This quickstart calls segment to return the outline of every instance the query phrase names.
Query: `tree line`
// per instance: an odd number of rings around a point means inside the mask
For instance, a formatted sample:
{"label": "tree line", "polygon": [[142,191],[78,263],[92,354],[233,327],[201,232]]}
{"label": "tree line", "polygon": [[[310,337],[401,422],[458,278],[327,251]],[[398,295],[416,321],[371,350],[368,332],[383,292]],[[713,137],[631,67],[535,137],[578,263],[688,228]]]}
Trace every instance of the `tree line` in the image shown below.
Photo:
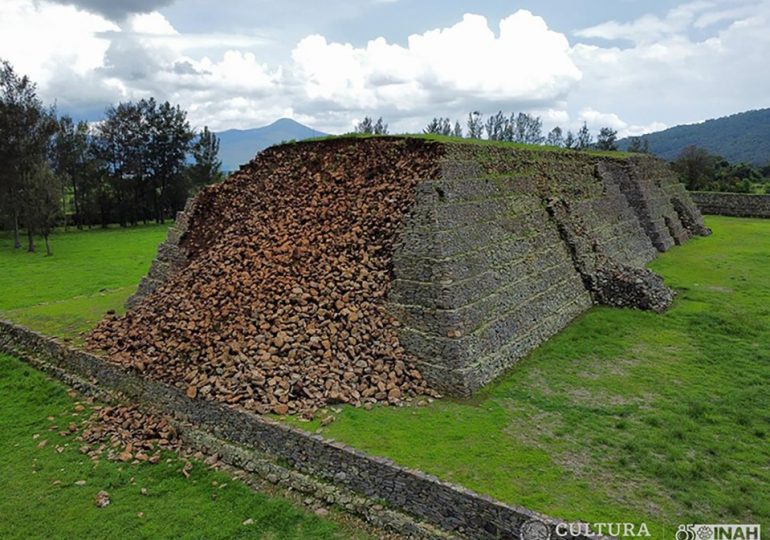
{"label": "tree line", "polygon": [[[464,129],[460,122],[446,117],[434,117],[423,130],[423,134],[436,135],[475,139],[483,139],[537,145],[542,145],[579,150],[594,149],[608,151],[617,151],[617,131],[607,127],[601,128],[595,140],[586,123],[574,134],[570,129],[565,133],[561,127],[556,127],[544,135],[542,119],[524,112],[506,114],[501,111],[486,118],[480,111],[474,111],[468,114]],[[355,132],[363,134],[383,135],[388,133],[388,126],[381,117],[375,121],[367,115],[356,127]],[[632,144],[630,151],[647,153],[649,150],[644,141],[638,138]]]}
{"label": "tree line", "polygon": [[688,190],[748,193],[763,193],[770,194],[770,163],[763,167],[757,167],[744,163],[733,164],[722,157],[696,146],[692,145],[685,148],[673,162],[673,167]]}
{"label": "tree line", "polygon": [[17,74],[8,62],[0,60],[0,226],[13,231],[15,249],[22,247],[21,236],[25,232],[28,251],[35,251],[35,235],[42,235],[50,255],[49,236],[54,227],[73,225],[78,228],[119,224],[124,227],[149,222],[163,223],[183,207],[190,194],[204,186],[222,179],[218,138],[206,127],[197,134],[191,129],[186,112],[178,106],[150,98],[108,107],[103,120],[94,124],[76,122],[68,115],[58,115],[55,107],[44,105],[37,95],[36,86],[28,77]]}

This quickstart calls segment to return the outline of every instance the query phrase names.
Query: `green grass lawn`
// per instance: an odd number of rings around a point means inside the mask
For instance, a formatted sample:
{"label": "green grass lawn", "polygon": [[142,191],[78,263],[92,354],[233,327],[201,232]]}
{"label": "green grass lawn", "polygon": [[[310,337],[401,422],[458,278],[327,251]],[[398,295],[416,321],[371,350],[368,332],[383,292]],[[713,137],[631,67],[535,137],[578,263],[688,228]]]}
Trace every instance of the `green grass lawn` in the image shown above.
{"label": "green grass lawn", "polygon": [[286,144],[298,144],[338,140],[379,138],[386,139],[418,139],[445,144],[449,144],[497,147],[511,149],[527,150],[539,153],[546,152],[569,154],[579,153],[593,156],[617,159],[638,156],[638,154],[622,151],[608,151],[592,149],[579,150],[539,144],[528,144],[509,141],[499,141],[493,140],[420,133],[396,135],[377,135],[361,133],[350,133],[341,135],[327,135],[296,141],[281,143],[274,146],[280,146]]}
{"label": "green grass lawn", "polygon": [[[672,537],[678,523],[759,523],[770,529],[770,355],[770,220],[708,217],[715,234],[673,249],[650,265],[680,292],[673,308],[664,315],[596,307],[521,362],[511,372],[470,401],[439,400],[426,407],[358,409],[343,407],[329,427],[292,421],[309,430],[322,429],[325,435],[503,500],[568,519],[648,522],[655,538]],[[55,235],[53,258],[12,252],[8,243],[0,243],[0,306],[6,316],[50,333],[71,337],[93,324],[106,309],[119,307],[145,271],[164,232],[159,228]]]}
{"label": "green grass lawn", "polygon": [[165,238],[168,226],[148,225],[124,229],[114,228],[102,230],[59,232],[52,236],[53,257],[45,257],[45,250],[30,255],[25,249],[13,250],[11,237],[6,233],[0,237],[0,317],[12,320],[31,328],[51,335],[69,338],[78,342],[80,333],[88,330],[110,310],[122,313],[124,301],[134,292],[140,280],[147,272],[159,244]]}
{"label": "green grass lawn", "polygon": [[[0,533],[2,539],[56,538],[109,539],[138,538],[173,538],[228,539],[232,538],[303,539],[363,538],[363,534],[337,525],[296,507],[288,500],[259,494],[224,474],[195,461],[188,479],[181,472],[185,462],[171,453],[157,465],[130,465],[103,460],[95,465],[79,450],[77,441],[58,432],[72,422],[80,423],[89,412],[75,413],[74,402],[64,387],[17,360],[0,355]],[[95,506],[96,494],[103,490],[109,493],[112,504],[100,509]]]}
{"label": "green grass lawn", "polygon": [[[770,221],[714,217],[707,220],[714,231],[713,237],[696,239],[661,256],[652,265],[680,295],[672,309],[664,315],[600,307],[592,309],[471,401],[440,400],[427,407],[359,409],[344,407],[331,425],[322,429],[325,435],[503,500],[567,519],[648,522],[657,538],[672,537],[679,523],[759,523],[770,529],[770,273]],[[311,430],[321,427],[317,422],[299,425]]]}

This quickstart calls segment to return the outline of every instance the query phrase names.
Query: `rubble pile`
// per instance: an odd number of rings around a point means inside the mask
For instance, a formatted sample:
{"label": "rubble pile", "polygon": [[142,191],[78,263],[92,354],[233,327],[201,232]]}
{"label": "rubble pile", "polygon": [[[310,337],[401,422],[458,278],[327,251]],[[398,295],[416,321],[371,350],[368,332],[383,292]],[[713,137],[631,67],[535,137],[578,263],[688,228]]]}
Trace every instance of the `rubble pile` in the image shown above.
{"label": "rubble pile", "polygon": [[94,460],[104,457],[112,461],[158,463],[161,458],[161,450],[180,450],[180,443],[175,430],[166,419],[142,413],[136,406],[115,406],[113,407],[97,407],[93,414],[85,424],[82,432],[78,438],[81,444],[80,451]]}
{"label": "rubble pile", "polygon": [[402,216],[413,207],[417,180],[438,177],[441,147],[420,140],[370,139],[353,145],[345,141],[283,145],[264,152],[222,184],[208,188],[197,197],[189,228],[181,243],[188,263],[125,315],[108,317],[89,335],[89,349],[105,351],[109,360],[184,390],[190,398],[214,399],[260,413],[311,415],[317,409],[332,403],[397,403],[411,396],[433,393],[400,344],[396,332],[399,323],[385,313],[382,303],[391,282],[393,250]]}

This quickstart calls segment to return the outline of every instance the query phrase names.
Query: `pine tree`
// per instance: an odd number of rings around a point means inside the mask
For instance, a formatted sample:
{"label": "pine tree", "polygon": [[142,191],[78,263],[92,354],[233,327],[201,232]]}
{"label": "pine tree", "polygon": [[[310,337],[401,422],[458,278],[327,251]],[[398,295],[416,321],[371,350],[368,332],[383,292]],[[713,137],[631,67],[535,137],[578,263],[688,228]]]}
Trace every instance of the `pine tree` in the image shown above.
{"label": "pine tree", "polygon": [[558,147],[564,147],[565,143],[562,130],[559,126],[556,126],[548,133],[545,144],[549,146]]}
{"label": "pine tree", "polygon": [[384,123],[382,116],[375,123],[371,117],[367,116],[356,125],[355,133],[375,135],[388,135],[388,125]]}
{"label": "pine tree", "polygon": [[468,115],[467,125],[467,129],[468,137],[472,139],[481,139],[483,134],[483,117],[479,111],[474,111]]}
{"label": "pine tree", "polygon": [[597,149],[607,151],[618,151],[617,142],[617,131],[612,129],[608,127],[601,128],[598,136],[596,145]]}
{"label": "pine tree", "polygon": [[576,147],[576,139],[574,135],[571,130],[568,130],[567,135],[564,140],[564,147],[568,149],[572,149]]}
{"label": "pine tree", "polygon": [[579,150],[584,150],[590,148],[593,142],[593,137],[590,132],[587,125],[586,121],[578,132],[577,137],[575,144],[575,148]]}
{"label": "pine tree", "polygon": [[190,186],[195,192],[206,186],[221,181],[224,176],[220,169],[222,164],[218,157],[220,142],[216,135],[207,128],[209,127],[204,127],[193,144],[191,151],[194,162],[188,169],[188,177]]}
{"label": "pine tree", "polygon": [[644,137],[635,136],[630,138],[628,152],[648,154],[650,151],[648,138]]}
{"label": "pine tree", "polygon": [[55,130],[55,118],[53,110],[45,108],[37,96],[35,84],[26,76],[19,76],[8,62],[0,60],[0,142],[0,209],[8,217],[14,232],[14,248],[20,248],[20,228],[22,220],[27,227],[28,249],[33,252],[34,248],[31,207],[24,204],[30,191],[31,176],[37,164],[45,160],[52,136]]}

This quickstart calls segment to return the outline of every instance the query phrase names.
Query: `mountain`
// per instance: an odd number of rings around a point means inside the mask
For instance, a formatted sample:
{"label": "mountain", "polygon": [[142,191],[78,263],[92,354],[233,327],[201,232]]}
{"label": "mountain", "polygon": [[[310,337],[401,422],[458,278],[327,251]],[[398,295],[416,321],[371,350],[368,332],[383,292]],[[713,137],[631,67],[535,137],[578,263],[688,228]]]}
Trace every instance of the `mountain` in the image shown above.
{"label": "mountain", "polygon": [[283,118],[267,126],[245,130],[229,130],[217,133],[220,140],[220,158],[223,164],[222,169],[226,171],[238,170],[239,166],[248,162],[260,151],[270,146],[289,140],[299,140],[327,135],[290,119]]}
{"label": "mountain", "polygon": [[[743,162],[760,166],[770,164],[770,109],[762,109],[749,111],[696,124],[678,126],[643,136],[649,141],[650,149],[653,153],[665,159],[672,160],[676,158],[683,148],[693,144],[723,157],[732,163]],[[628,147],[629,139],[624,139],[618,142],[623,151]]]}

